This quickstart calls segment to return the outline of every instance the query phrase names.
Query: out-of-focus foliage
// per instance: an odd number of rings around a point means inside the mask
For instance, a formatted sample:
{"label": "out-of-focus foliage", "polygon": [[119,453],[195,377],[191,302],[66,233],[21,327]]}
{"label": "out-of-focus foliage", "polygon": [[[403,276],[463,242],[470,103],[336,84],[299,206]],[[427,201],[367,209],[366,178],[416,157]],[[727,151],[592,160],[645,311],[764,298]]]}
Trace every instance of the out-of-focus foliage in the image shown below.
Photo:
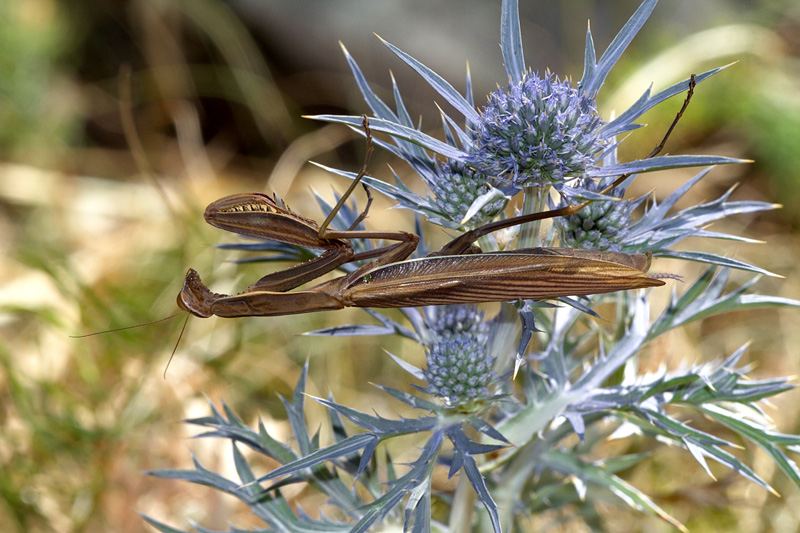
{"label": "out-of-focus foliage", "polygon": [[47,0],[36,0],[29,2],[10,0],[0,5],[0,113],[0,145],[4,156],[22,160],[35,159],[52,160],[55,152],[60,153],[65,143],[73,140],[80,126],[82,105],[75,106],[78,95],[74,80],[64,61],[68,62],[73,29],[59,5]]}

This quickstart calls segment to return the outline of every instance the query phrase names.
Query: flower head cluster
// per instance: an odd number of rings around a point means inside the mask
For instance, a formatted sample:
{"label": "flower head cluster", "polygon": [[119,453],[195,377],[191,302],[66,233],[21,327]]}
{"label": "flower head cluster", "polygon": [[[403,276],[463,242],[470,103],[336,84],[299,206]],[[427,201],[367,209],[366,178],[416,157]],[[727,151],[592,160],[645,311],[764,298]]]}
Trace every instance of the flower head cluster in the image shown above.
{"label": "flower head cluster", "polygon": [[552,184],[559,188],[566,178],[583,176],[609,142],[598,133],[605,123],[599,116],[594,99],[575,88],[569,80],[560,80],[548,72],[542,78],[528,70],[521,82],[513,82],[505,89],[500,89],[490,94],[476,126],[477,139],[470,160],[476,167],[501,179],[509,179],[516,187],[537,186]]}
{"label": "flower head cluster", "polygon": [[[631,215],[634,205],[631,201],[621,199],[624,195],[625,191],[623,187],[617,187],[607,195],[621,200],[598,200],[583,208],[576,214],[559,218],[555,222],[559,229],[561,245],[567,247],[613,251],[621,251],[624,239],[632,223]],[[580,184],[583,189],[594,192],[601,192],[605,186],[601,183],[588,180],[581,180]]]}
{"label": "flower head cluster", "polygon": [[427,327],[435,339],[429,343],[427,354],[427,367],[421,370],[428,384],[428,393],[441,398],[446,407],[458,407],[490,398],[490,384],[495,380],[496,375],[493,370],[494,358],[488,355],[487,348],[489,325],[483,321],[484,313],[473,306],[449,305],[430,308],[432,312],[428,314]]}
{"label": "flower head cluster", "polygon": [[[479,197],[489,192],[491,177],[481,172],[476,170],[457,160],[447,160],[443,162],[436,160],[436,179],[428,180],[428,184],[431,192],[435,197],[437,206],[444,212],[449,220],[460,221],[464,219],[470,207]],[[501,199],[492,201],[481,207],[476,215],[471,218],[471,224],[479,225],[491,220],[501,211],[505,208],[507,202]]]}
{"label": "flower head cluster", "polygon": [[494,379],[492,368],[494,359],[486,355],[485,344],[475,337],[467,335],[460,335],[434,343],[427,355],[427,367],[422,370],[428,383],[428,392],[442,399],[446,406],[455,407],[489,398],[489,385]]}
{"label": "flower head cluster", "polygon": [[[601,118],[596,105],[597,95],[611,70],[647,19],[657,0],[645,0],[617,35],[604,54],[598,58],[591,33],[587,33],[583,76],[577,84],[559,78],[548,72],[541,76],[528,69],[525,62],[516,14],[504,19],[501,35],[501,49],[509,84],[489,95],[485,106],[476,109],[471,78],[467,72],[466,92],[463,96],[451,84],[425,65],[389,43],[387,47],[412,68],[451,106],[465,118],[463,126],[442,111],[443,141],[426,134],[411,118],[397,86],[393,87],[394,109],[373,91],[354,59],[345,51],[345,55],[362,93],[374,116],[370,120],[370,129],[391,135],[393,143],[380,144],[408,163],[423,179],[435,198],[415,194],[396,176],[397,186],[366,176],[364,182],[436,224],[464,231],[474,228],[478,219],[456,216],[464,209],[473,216],[478,209],[482,218],[523,189],[552,186],[560,192],[575,188],[580,178],[598,179],[657,171],[664,169],[736,163],[740,160],[718,156],[690,155],[649,156],[626,162],[607,157],[617,146],[619,136],[642,126],[635,121],[658,104],[699,84],[723,68],[714,68],[652,94],[649,88],[628,108],[608,120]],[[346,124],[361,131],[362,116],[318,115],[316,119]],[[489,182],[488,192],[482,195],[476,183]],[[516,2],[506,0],[504,9],[510,14]],[[328,169],[337,174],[354,179],[354,173]],[[463,172],[471,186],[460,187]]]}

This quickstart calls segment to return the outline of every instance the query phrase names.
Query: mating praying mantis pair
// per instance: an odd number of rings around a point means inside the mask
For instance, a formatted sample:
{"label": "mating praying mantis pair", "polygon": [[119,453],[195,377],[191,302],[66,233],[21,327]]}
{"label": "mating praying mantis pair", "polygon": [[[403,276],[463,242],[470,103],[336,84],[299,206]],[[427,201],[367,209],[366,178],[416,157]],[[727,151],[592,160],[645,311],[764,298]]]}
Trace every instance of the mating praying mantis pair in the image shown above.
{"label": "mating praying mantis pair", "polygon": [[[332,230],[328,226],[366,173],[372,148],[368,119],[363,116],[367,150],[362,168],[321,225],[294,212],[284,205],[262,193],[239,194],[222,198],[207,206],[204,217],[211,225],[231,232],[324,251],[315,258],[286,270],[266,275],[238,295],[214,294],[204,285],[196,271],[189,268],[177,299],[178,307],[195,316],[205,318],[214,315],[221,317],[274,316],[341,309],[345,307],[394,308],[443,304],[496,302],[524,299],[546,299],[564,296],[582,296],[665,285],[659,277],[678,278],[671,275],[647,276],[652,254],[631,254],[567,248],[531,248],[508,251],[484,253],[474,244],[479,238],[498,230],[545,219],[576,214],[593,200],[539,213],[525,214],[487,224],[464,233],[425,257],[409,260],[419,241],[419,235],[401,231],[371,231],[354,229],[367,215],[372,199],[365,184],[369,199],[366,208],[347,231]],[[303,290],[292,290],[347,263],[372,259],[350,273]],[[645,159],[654,157],[660,152],[691,100],[696,78],[692,74],[686,99],[661,142]],[[357,238],[391,240],[397,243],[356,254],[350,240]],[[606,195],[631,175],[625,173],[601,192]]]}

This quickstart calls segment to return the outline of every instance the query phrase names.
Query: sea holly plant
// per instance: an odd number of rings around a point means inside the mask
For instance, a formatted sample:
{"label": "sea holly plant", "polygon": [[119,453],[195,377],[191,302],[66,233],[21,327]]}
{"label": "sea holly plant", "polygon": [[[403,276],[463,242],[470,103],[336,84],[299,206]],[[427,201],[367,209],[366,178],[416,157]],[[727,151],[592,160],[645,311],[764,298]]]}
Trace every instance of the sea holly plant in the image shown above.
{"label": "sea holly plant", "polygon": [[[508,202],[520,192],[525,213],[591,200],[580,212],[556,219],[546,231],[536,225],[479,238],[483,251],[545,245],[635,253],[707,263],[705,274],[674,289],[667,307],[652,320],[646,290],[542,302],[503,303],[495,317],[466,304],[402,309],[407,324],[366,309],[378,323],[343,326],[317,331],[311,335],[399,335],[414,340],[427,355],[422,369],[389,354],[412,382],[409,391],[376,385],[416,414],[402,418],[383,416],[325,398],[306,397],[307,362],[291,398],[283,401],[292,432],[291,444],[274,439],[260,422],[257,428],[248,427],[226,406],[221,410],[211,405],[211,415],[188,421],[205,429],[200,436],[230,439],[238,480],[226,479],[195,462],[194,470],[159,470],[151,474],[211,486],[246,503],[271,531],[356,531],[400,529],[415,531],[508,531],[520,529],[533,515],[563,508],[579,516],[595,514],[594,503],[615,496],[620,504],[659,517],[680,529],[686,529],[653,499],[624,479],[619,473],[645,459],[644,453],[598,458],[598,445],[609,439],[648,438],[682,448],[710,475],[709,459],[772,492],[769,483],[731,451],[742,441],[762,449],[794,484],[800,487],[800,471],[789,453],[800,451],[800,437],[773,431],[761,402],[792,387],[788,378],[748,379],[744,346],[730,354],[709,354],[708,362],[643,373],[637,371],[636,357],[649,342],[688,323],[729,311],[768,306],[800,306],[798,301],[749,293],[758,276],[772,274],[755,265],[700,250],[674,250],[674,246],[690,237],[750,241],[746,238],[710,230],[708,225],[727,216],[773,209],[773,203],[729,200],[730,190],[715,200],[675,211],[675,204],[716,165],[740,162],[719,156],[657,155],[620,163],[616,156],[621,136],[641,126],[634,121],[659,102],[689,91],[722,68],[711,69],[651,95],[650,89],[616,118],[603,119],[597,111],[596,97],[609,72],[655,8],[656,0],[645,0],[598,60],[588,31],[583,77],[576,85],[549,72],[539,75],[525,67],[516,0],[502,1],[501,50],[509,80],[477,107],[468,75],[465,96],[424,65],[386,42],[393,52],[422,76],[463,119],[457,120],[442,112],[443,141],[416,127],[394,82],[392,107],[377,96],[346,49],[344,54],[370,110],[370,127],[389,136],[375,142],[405,161],[427,184],[427,195],[416,195],[397,176],[394,186],[366,176],[364,182],[429,222],[463,233],[504,216]],[[649,196],[626,199],[626,184],[649,173],[679,167],[702,167],[696,175],[660,202]],[[284,499],[283,487],[300,483],[314,488],[330,499],[324,509],[308,512]],[[327,407],[334,442],[324,443],[307,429],[304,413],[307,400]],[[251,242],[227,247],[270,252],[263,260],[306,260],[314,252],[276,243]],[[702,414],[737,441],[711,433],[678,416],[687,410]],[[395,465],[384,442],[404,438],[415,457]],[[242,446],[280,463],[278,469],[256,472],[242,451]],[[616,323],[599,323],[592,307],[601,301],[616,305]],[[439,469],[458,479],[454,493],[435,490],[432,479]],[[333,227],[351,228],[360,210],[353,204],[339,211]],[[324,115],[315,119],[346,124],[360,132],[361,117]],[[757,276],[737,287],[728,284],[732,268]],[[147,517],[159,531],[178,531]],[[355,173],[329,168],[335,174],[354,179]],[[319,199],[326,214],[332,206]]]}

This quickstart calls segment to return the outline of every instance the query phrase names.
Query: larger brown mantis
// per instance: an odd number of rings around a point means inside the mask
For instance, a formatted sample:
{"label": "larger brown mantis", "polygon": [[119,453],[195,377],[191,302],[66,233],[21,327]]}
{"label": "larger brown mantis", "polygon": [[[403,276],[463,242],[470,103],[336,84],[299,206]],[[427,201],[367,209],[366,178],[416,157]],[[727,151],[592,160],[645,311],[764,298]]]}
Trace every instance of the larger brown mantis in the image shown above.
{"label": "larger brown mantis", "polygon": [[[647,275],[651,260],[651,254],[632,254],[563,248],[531,248],[506,252],[478,253],[473,243],[479,238],[497,230],[544,219],[577,213],[591,201],[541,213],[526,214],[490,223],[467,232],[449,242],[438,251],[418,259],[407,259],[416,248],[419,240],[417,235],[401,231],[370,231],[353,229],[366,215],[369,206],[348,230],[340,231],[329,229],[331,221],[365,174],[371,151],[371,141],[368,120],[363,117],[368,149],[362,169],[321,226],[291,210],[265,194],[251,193],[229,196],[211,203],[204,213],[205,221],[227,231],[325,251],[320,255],[305,263],[265,276],[238,295],[213,294],[203,283],[195,270],[189,269],[177,301],[180,308],[198,317],[274,316],[358,307],[392,308],[460,303],[496,302],[520,299],[545,299],[566,296],[580,296],[665,285],[662,280]],[[349,262],[366,259],[372,260],[348,274],[303,290],[292,290]],[[356,254],[349,240],[356,238],[383,239],[398,242],[388,246]],[[608,192],[625,180],[627,175],[620,177],[603,192]],[[661,143],[648,157],[658,154],[673,127]],[[675,121],[679,119],[689,101],[690,94]]]}

